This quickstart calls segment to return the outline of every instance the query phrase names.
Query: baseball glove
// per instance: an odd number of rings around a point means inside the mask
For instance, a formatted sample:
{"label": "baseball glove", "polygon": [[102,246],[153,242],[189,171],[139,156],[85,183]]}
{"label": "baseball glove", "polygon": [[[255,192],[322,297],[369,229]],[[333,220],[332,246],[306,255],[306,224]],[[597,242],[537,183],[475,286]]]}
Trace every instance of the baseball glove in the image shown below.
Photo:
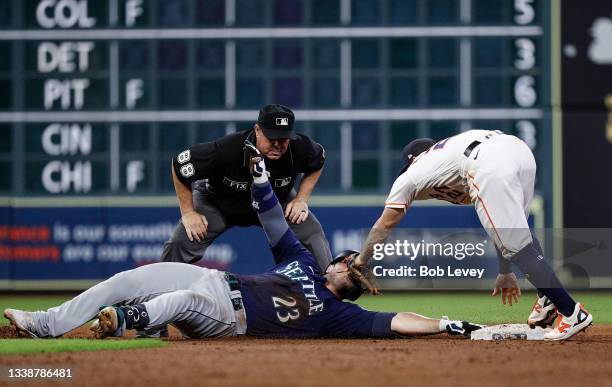
{"label": "baseball glove", "polygon": [[373,295],[380,295],[381,293],[377,287],[374,281],[374,276],[368,265],[358,265],[356,262],[356,258],[359,254],[351,254],[347,259],[347,267],[349,271],[349,274],[354,285],[365,291],[365,290],[369,291]]}

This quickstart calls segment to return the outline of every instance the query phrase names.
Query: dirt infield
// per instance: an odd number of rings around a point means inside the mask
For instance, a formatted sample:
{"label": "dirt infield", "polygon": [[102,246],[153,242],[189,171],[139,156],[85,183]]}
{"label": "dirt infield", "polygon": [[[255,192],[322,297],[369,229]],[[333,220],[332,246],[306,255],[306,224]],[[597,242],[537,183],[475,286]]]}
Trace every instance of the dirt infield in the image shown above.
{"label": "dirt infield", "polygon": [[[612,325],[599,325],[591,328],[571,341],[559,343],[531,342],[477,342],[443,335],[401,340],[282,340],[243,338],[198,340],[182,340],[174,330],[167,348],[51,354],[28,356],[6,356],[0,359],[0,368],[33,366],[53,368],[71,368],[74,376],[71,381],[40,381],[19,383],[7,380],[4,374],[0,380],[0,385],[19,385],[54,386],[62,385],[113,386],[223,386],[310,386],[314,385],[383,386],[411,385],[416,386],[463,386],[467,385],[506,386],[550,385],[574,387],[578,385],[610,386],[612,378]],[[66,337],[88,337],[86,329],[81,328]],[[0,334],[5,337],[6,329],[1,329]]]}

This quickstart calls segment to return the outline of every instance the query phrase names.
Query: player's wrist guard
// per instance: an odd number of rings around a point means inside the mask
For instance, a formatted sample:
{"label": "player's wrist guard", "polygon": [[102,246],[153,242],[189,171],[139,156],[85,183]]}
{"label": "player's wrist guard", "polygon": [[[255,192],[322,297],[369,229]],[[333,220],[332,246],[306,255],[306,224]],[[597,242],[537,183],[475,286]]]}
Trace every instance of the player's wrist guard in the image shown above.
{"label": "player's wrist guard", "polygon": [[474,324],[467,321],[449,320],[446,316],[440,320],[440,331],[446,331],[450,335],[461,335],[466,337],[470,337],[471,332],[480,329],[484,327],[484,325]]}
{"label": "player's wrist guard", "polygon": [[507,274],[512,273],[512,262],[509,260],[501,256],[498,256],[498,260],[499,274]]}

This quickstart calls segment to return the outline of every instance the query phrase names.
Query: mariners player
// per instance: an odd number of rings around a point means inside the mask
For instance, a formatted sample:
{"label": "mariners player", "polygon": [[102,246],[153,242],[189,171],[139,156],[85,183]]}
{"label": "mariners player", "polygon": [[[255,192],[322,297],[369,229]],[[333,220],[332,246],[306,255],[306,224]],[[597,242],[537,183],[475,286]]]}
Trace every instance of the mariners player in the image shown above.
{"label": "mariners player", "polygon": [[[178,263],[157,263],[120,273],[88,290],[75,298],[45,312],[26,312],[8,308],[4,314],[20,332],[39,337],[57,337],[83,324],[97,314],[93,327],[96,337],[119,336],[127,329],[151,329],[172,322],[186,337],[195,338],[231,336],[243,334],[271,337],[390,337],[397,334],[406,335],[432,334],[442,332],[467,335],[480,326],[463,321],[430,319],[413,313],[388,313],[367,311],[352,303],[341,302],[345,298],[355,301],[364,291],[350,274],[347,264],[356,252],[342,253],[321,273],[312,254],[301,244],[284,219],[283,211],[268,180],[263,160],[253,145],[249,147],[255,155],[251,164],[254,182],[251,188],[253,208],[257,213],[278,264],[265,274],[235,276],[229,273]],[[116,304],[105,307],[98,313],[98,306]]]}
{"label": "mariners player", "polygon": [[403,154],[406,164],[392,186],[382,214],[373,227],[364,248],[364,254],[357,259],[357,265],[366,265],[374,244],[384,242],[392,230],[402,219],[414,200],[438,199],[457,204],[474,204],[479,218],[487,233],[494,241],[499,254],[504,258],[500,260],[500,273],[497,278],[493,295],[497,295],[501,287],[503,302],[519,301],[520,291],[516,277],[511,270],[511,263],[515,263],[538,290],[538,298],[528,319],[529,326],[548,326],[557,318],[555,328],[544,336],[548,340],[564,340],[583,330],[592,323],[593,317],[581,304],[575,302],[567,292],[543,257],[539,243],[532,236],[527,221],[534,190],[536,167],[534,156],[525,143],[516,137],[497,131],[471,130],[438,142],[428,139],[417,139],[404,148]]}

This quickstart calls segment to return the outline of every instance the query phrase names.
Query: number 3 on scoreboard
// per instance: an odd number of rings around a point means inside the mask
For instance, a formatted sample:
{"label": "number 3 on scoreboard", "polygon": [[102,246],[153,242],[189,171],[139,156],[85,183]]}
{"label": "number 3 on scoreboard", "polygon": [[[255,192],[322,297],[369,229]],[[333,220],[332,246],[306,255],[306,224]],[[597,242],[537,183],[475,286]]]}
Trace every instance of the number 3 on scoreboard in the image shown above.
{"label": "number 3 on scoreboard", "polygon": [[[298,308],[292,308],[297,305],[297,301],[292,297],[280,298],[282,297],[272,297],[273,302],[276,309],[282,309],[276,312],[276,314],[280,322],[285,323],[291,320],[295,320],[300,317],[300,313]],[[287,309],[291,308],[293,309]]]}

